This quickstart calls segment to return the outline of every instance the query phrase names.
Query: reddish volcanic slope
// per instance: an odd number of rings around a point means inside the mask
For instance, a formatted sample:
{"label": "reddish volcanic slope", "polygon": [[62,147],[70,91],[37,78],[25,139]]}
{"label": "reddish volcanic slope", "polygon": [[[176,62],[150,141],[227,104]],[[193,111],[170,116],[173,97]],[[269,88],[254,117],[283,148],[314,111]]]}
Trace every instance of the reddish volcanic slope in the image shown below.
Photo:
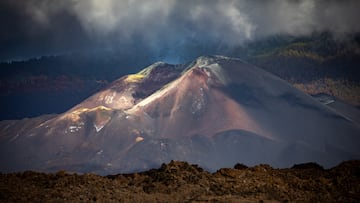
{"label": "reddish volcanic slope", "polygon": [[37,170],[46,171],[53,171],[62,169],[79,172],[94,172],[102,174],[139,171],[158,166],[173,159],[196,163],[209,170],[231,166],[238,161],[250,165],[261,163],[267,163],[277,167],[286,167],[295,163],[314,161],[328,167],[333,166],[344,160],[360,158],[360,151],[357,145],[360,141],[360,125],[336,113],[325,105],[302,93],[277,77],[237,59],[217,56],[199,58],[188,65],[180,65],[176,66],[158,62],[136,74],[126,76],[114,82],[108,87],[60,115],[15,121],[0,121],[0,141],[1,171]]}
{"label": "reddish volcanic slope", "polygon": [[232,129],[241,129],[256,133],[262,136],[271,137],[260,128],[242,106],[222,92],[221,88],[225,87],[225,81],[220,81],[211,69],[195,66],[186,72],[177,80],[170,84],[162,90],[148,97],[126,112],[140,117],[150,117],[154,130],[157,130],[153,134],[158,137],[189,137],[195,134],[207,135],[211,137],[220,132]]}

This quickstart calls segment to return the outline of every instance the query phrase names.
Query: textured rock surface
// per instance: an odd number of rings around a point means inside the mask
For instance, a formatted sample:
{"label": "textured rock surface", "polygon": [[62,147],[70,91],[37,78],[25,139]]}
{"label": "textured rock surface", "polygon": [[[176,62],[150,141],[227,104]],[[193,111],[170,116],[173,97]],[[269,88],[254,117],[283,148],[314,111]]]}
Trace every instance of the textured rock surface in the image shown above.
{"label": "textured rock surface", "polygon": [[195,165],[191,165],[185,162],[171,161],[169,164],[164,164],[159,168],[140,173],[100,176],[92,174],[71,174],[61,171],[55,174],[49,174],[30,172],[7,174],[0,175],[0,202],[110,202],[245,202],[360,202],[360,161],[349,161],[327,170],[314,163],[298,165],[290,169],[275,169],[265,164],[247,168],[243,165],[237,164],[236,169],[224,168],[214,173],[210,173]]}

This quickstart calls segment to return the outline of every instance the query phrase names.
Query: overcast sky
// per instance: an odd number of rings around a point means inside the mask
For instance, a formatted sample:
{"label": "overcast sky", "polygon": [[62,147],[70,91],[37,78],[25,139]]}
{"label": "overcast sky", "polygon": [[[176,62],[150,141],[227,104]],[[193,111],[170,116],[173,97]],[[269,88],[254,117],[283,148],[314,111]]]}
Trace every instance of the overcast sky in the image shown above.
{"label": "overcast sky", "polygon": [[130,44],[156,51],[165,48],[170,51],[181,45],[197,42],[230,45],[238,45],[246,41],[277,34],[305,35],[315,32],[329,31],[338,37],[360,31],[360,0],[270,0],[266,1],[256,0],[152,0],[15,0],[0,0],[0,7],[0,60],[20,59],[35,56],[57,54],[83,50],[117,48]]}

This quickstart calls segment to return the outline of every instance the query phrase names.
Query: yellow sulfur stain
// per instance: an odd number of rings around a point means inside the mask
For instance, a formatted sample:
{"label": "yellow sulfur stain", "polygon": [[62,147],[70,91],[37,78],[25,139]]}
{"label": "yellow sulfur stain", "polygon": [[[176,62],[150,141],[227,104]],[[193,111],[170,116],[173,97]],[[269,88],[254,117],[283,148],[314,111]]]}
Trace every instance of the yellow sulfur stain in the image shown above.
{"label": "yellow sulfur stain", "polygon": [[145,75],[138,73],[139,74],[134,74],[128,75],[126,79],[125,78],[125,82],[134,83],[141,81],[145,76]]}

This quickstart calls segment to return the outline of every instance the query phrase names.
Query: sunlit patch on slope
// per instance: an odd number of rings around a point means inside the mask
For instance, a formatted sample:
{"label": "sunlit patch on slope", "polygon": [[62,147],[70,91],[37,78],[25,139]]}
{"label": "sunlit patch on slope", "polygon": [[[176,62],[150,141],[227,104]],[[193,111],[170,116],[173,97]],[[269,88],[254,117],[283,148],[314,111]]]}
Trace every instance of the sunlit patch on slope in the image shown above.
{"label": "sunlit patch on slope", "polygon": [[140,142],[144,140],[144,138],[139,136],[140,137],[136,137],[135,141],[138,142]]}
{"label": "sunlit patch on slope", "polygon": [[94,127],[97,133],[98,132],[104,127],[104,125],[99,125],[98,127],[98,125],[94,123]]}
{"label": "sunlit patch on slope", "polygon": [[103,129],[106,124],[111,120],[113,111],[111,110],[113,109],[108,108],[104,107],[106,108],[99,108],[94,111],[89,112],[90,115],[93,119],[93,124],[95,128],[96,132],[98,132],[102,129]]}
{"label": "sunlit patch on slope", "polygon": [[61,115],[60,116],[46,121],[40,124],[37,128],[41,128],[46,129],[48,135],[52,135],[58,128],[62,128],[65,134],[70,133],[79,133],[87,128],[86,123],[92,122],[96,132],[98,132],[111,120],[114,110],[110,108],[103,106],[99,106],[92,108],[82,108],[74,109]]}
{"label": "sunlit patch on slope", "polygon": [[68,113],[66,113],[60,117],[61,120],[68,119],[66,120],[70,120],[74,122],[75,122],[79,121],[81,117],[80,116],[85,113],[98,112],[98,111],[101,112],[111,111],[113,109],[103,106],[96,106],[98,107],[90,108],[92,109],[86,108],[77,109]]}
{"label": "sunlit patch on slope", "polygon": [[112,104],[115,96],[116,96],[116,92],[112,92],[112,94],[110,95],[106,95],[104,99],[106,105],[107,104]]}
{"label": "sunlit patch on slope", "polygon": [[70,133],[78,132],[83,128],[84,124],[85,123],[82,122],[78,123],[78,125],[73,125],[69,126],[68,130],[69,130]]}

